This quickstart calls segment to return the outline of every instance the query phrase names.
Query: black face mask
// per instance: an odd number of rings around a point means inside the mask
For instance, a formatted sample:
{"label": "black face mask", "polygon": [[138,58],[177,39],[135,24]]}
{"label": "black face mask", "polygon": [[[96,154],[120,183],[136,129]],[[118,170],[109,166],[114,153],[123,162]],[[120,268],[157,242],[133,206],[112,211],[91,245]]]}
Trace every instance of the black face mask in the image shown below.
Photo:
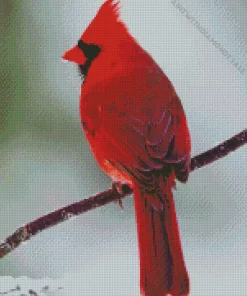
{"label": "black face mask", "polygon": [[78,65],[79,67],[79,71],[81,76],[85,79],[89,69],[92,61],[98,56],[101,50],[100,47],[94,44],[88,44],[84,42],[81,40],[79,40],[78,43],[78,48],[80,48],[83,52],[86,58],[86,62],[82,65]]}
{"label": "black face mask", "polygon": [[98,56],[101,50],[100,47],[94,44],[88,44],[84,42],[81,40],[79,40],[78,43],[78,48],[82,50],[84,54],[87,59],[92,61],[93,60]]}

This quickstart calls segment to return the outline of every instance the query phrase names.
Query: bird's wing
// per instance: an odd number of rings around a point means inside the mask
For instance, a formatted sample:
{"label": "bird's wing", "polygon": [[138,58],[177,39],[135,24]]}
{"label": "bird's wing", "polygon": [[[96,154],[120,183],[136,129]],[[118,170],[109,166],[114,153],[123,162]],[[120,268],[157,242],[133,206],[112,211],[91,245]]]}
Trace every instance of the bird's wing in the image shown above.
{"label": "bird's wing", "polygon": [[[182,180],[187,178],[188,161],[190,157],[190,138],[186,120],[182,105],[171,83],[159,68],[155,71],[137,68],[132,72],[123,74],[115,77],[110,83],[100,87],[99,100],[99,105],[101,112],[101,130],[107,137],[107,141],[111,141],[108,161],[121,170],[124,170],[140,183],[147,187],[151,188],[157,186],[153,182],[158,178],[153,178],[153,175],[162,171],[164,175],[169,175],[172,166],[181,165],[179,170]],[[182,172],[183,168],[186,172]]]}

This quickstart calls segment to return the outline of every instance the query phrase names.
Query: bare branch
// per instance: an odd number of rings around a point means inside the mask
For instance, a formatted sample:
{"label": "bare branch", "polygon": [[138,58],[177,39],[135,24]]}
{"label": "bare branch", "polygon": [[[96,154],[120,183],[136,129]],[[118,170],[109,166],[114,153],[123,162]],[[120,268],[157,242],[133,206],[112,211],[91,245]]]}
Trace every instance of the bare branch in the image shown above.
{"label": "bare branch", "polygon": [[[107,190],[87,199],[71,204],[37,219],[19,228],[2,243],[0,245],[0,259],[19,246],[22,242],[26,241],[38,233],[78,215],[82,214],[88,211],[107,204],[114,201],[118,201],[123,198],[131,194],[132,190],[127,186],[123,186],[123,193],[120,195],[114,186],[112,188]],[[247,143],[247,128],[245,130],[217,146],[203,153],[198,155],[191,159],[191,172],[198,168],[205,166],[223,157]]]}
{"label": "bare branch", "polygon": [[191,159],[191,171],[195,170],[196,169],[209,164],[223,157],[239,148],[243,145],[247,143],[247,129],[243,130],[243,131],[224,142],[209,150],[203,153],[198,155]]}

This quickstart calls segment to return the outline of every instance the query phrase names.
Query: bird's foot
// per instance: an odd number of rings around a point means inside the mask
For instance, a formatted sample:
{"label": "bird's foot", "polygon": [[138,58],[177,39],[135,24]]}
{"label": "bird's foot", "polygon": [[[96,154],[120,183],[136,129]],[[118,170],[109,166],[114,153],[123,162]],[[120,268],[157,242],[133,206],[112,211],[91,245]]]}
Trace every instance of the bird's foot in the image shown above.
{"label": "bird's foot", "polygon": [[[118,181],[112,183],[112,189],[117,191],[119,195],[123,195],[125,191],[124,189],[124,185],[125,187],[126,185],[120,182],[116,182]],[[124,209],[123,206],[122,200],[123,199],[119,198],[115,201],[116,204],[117,202],[120,207],[122,211]]]}

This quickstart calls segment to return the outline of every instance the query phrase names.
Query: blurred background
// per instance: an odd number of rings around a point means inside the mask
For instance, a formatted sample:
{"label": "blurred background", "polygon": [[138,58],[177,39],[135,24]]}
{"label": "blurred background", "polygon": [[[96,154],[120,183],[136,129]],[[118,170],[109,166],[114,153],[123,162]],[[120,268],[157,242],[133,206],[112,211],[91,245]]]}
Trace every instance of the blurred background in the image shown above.
{"label": "blurred background", "polygon": [[[1,29],[0,114],[0,242],[20,226],[58,208],[93,195],[108,188],[111,184],[110,180],[97,166],[81,131],[78,107],[81,79],[75,65],[62,62],[61,57],[64,51],[73,46],[94,16],[102,1],[72,0],[68,1],[48,0],[0,0]],[[122,0],[122,18],[127,24],[130,31],[140,43],[156,60],[173,83],[185,108],[192,137],[192,156],[205,151],[246,128],[247,92],[247,5],[245,0],[228,1],[166,0],[140,1]],[[178,183],[174,193],[185,257],[191,280],[191,296],[230,296],[245,295],[247,287],[247,197],[247,151],[245,146],[226,157],[192,173],[186,186]],[[124,199],[124,212],[115,203],[90,212],[38,235],[5,258],[0,260],[0,276],[39,278],[62,278],[67,276],[75,295],[139,295],[139,272],[136,230],[132,197]],[[228,57],[204,36],[206,30],[227,53]],[[73,295],[64,288],[64,295]]]}

